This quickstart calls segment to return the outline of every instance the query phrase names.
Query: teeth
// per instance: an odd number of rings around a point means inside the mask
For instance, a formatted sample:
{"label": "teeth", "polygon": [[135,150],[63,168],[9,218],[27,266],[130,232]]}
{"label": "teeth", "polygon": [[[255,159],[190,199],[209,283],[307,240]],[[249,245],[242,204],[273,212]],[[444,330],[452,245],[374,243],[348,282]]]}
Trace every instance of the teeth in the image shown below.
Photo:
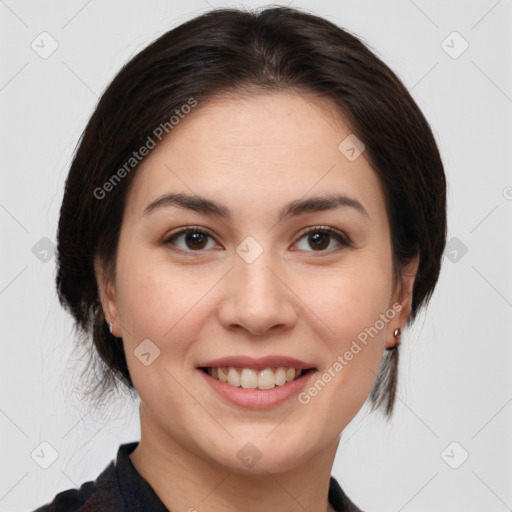
{"label": "teeth", "polygon": [[259,381],[258,376],[255,371],[248,369],[243,369],[240,380],[241,386],[246,389],[252,389],[258,387]]}
{"label": "teeth", "polygon": [[286,372],[284,368],[281,367],[276,370],[275,377],[275,384],[278,385],[282,385],[286,383]]}
{"label": "teeth", "polygon": [[258,376],[258,389],[271,389],[276,386],[274,373],[269,367],[260,372]]}
{"label": "teeth", "polygon": [[[228,381],[227,376],[227,375],[222,368],[218,368],[218,379],[222,382],[226,383]],[[212,376],[214,376],[213,373]]]}
{"label": "teeth", "polygon": [[208,368],[207,373],[214,378],[235,387],[241,387],[245,389],[253,389],[257,388],[263,390],[271,389],[276,386],[280,386],[293,381],[301,375],[302,371],[301,369],[279,367],[275,369],[270,368],[266,368],[260,371],[255,370],[248,368],[244,368],[240,371],[233,367],[220,367],[218,368]]}
{"label": "teeth", "polygon": [[241,386],[240,385],[240,375],[234,368],[230,368],[228,374],[227,382],[231,385],[237,387]]}

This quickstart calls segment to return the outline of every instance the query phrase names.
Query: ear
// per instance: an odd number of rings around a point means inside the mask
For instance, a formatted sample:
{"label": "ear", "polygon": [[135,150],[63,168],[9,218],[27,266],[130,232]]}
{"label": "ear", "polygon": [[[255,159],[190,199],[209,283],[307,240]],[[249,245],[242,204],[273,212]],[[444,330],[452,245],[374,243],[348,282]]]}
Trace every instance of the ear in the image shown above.
{"label": "ear", "polygon": [[98,290],[100,300],[106,322],[112,322],[113,326],[112,330],[112,334],[117,337],[121,337],[121,333],[119,329],[118,314],[115,285],[107,274],[103,262],[97,255],[94,260],[94,267]]}
{"label": "ear", "polygon": [[397,283],[395,292],[388,307],[398,312],[392,320],[390,320],[386,337],[386,348],[391,348],[399,343],[399,337],[395,338],[393,333],[397,327],[403,332],[411,311],[412,297],[413,287],[419,264],[419,253],[409,261],[402,272],[402,277],[403,285]]}

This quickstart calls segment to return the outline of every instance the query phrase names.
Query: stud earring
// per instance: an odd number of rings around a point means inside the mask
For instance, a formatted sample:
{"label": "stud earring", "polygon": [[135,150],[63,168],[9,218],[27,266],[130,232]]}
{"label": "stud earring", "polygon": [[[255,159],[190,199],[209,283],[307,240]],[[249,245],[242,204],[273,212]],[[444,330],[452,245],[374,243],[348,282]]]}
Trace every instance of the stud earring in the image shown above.
{"label": "stud earring", "polygon": [[396,328],[393,332],[393,336],[396,338],[398,338],[398,340],[396,344],[392,346],[387,348],[387,350],[389,350],[393,351],[397,350],[400,343],[400,341],[399,337],[401,333],[401,332],[400,328]]}
{"label": "stud earring", "polygon": [[109,330],[112,335],[113,332],[113,324],[112,322],[108,322]]}

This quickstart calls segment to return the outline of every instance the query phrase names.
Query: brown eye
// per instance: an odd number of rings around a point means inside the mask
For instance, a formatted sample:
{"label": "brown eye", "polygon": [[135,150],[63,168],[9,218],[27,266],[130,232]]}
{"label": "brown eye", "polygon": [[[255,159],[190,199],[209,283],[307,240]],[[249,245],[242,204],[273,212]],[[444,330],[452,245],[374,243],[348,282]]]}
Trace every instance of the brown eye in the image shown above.
{"label": "brown eye", "polygon": [[322,232],[316,232],[308,235],[308,241],[311,245],[311,246],[321,250],[326,249],[328,246],[332,235]]}
{"label": "brown eye", "polygon": [[195,249],[202,249],[206,246],[207,240],[208,235],[200,232],[190,232],[185,234],[185,243],[188,248]]}
{"label": "brown eye", "polygon": [[[346,247],[351,246],[347,239],[347,238],[337,231],[329,227],[315,227],[303,233],[301,239],[306,238],[307,240],[307,246],[313,248],[314,250],[308,252],[326,252],[333,240],[339,245]],[[307,247],[300,250],[308,251]],[[331,249],[335,248],[335,244]]]}
{"label": "brown eye", "polygon": [[[198,229],[193,229],[189,228],[180,231],[167,238],[164,242],[165,245],[169,244],[176,245],[181,250],[188,252],[198,252],[206,248],[208,243],[208,239],[213,239],[213,237],[207,233]],[[181,239],[184,241],[180,244],[175,242]]]}

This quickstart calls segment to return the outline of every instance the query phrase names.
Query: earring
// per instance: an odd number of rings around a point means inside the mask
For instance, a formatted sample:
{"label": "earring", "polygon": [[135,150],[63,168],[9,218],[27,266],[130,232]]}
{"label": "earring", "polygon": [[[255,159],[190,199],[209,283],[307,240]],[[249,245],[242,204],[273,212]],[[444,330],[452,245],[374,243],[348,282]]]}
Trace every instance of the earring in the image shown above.
{"label": "earring", "polygon": [[400,343],[400,341],[399,337],[401,333],[401,332],[400,328],[396,328],[393,332],[393,336],[398,339],[397,343],[391,347],[390,347],[386,350],[389,350],[393,351],[397,350]]}
{"label": "earring", "polygon": [[112,335],[113,332],[113,324],[112,322],[108,322],[108,324],[109,330]]}

